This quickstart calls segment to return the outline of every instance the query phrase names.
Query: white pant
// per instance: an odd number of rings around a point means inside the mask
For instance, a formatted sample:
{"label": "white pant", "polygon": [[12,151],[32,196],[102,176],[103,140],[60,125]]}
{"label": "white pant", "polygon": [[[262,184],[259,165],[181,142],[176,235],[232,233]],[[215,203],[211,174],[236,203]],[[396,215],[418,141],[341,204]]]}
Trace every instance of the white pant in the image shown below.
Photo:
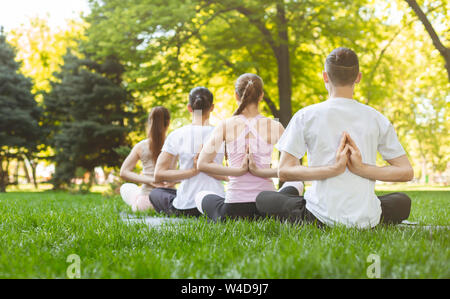
{"label": "white pant", "polygon": [[153,208],[150,202],[148,195],[143,194],[140,187],[135,184],[131,183],[124,183],[120,188],[120,192],[121,196],[125,203],[131,206],[133,212],[140,211],[145,211]]}
{"label": "white pant", "polygon": [[285,182],[282,187],[282,188],[277,191],[279,191],[286,187],[290,186],[294,187],[298,190],[300,197],[303,194],[304,186],[303,182],[299,181],[291,181],[289,182]]}

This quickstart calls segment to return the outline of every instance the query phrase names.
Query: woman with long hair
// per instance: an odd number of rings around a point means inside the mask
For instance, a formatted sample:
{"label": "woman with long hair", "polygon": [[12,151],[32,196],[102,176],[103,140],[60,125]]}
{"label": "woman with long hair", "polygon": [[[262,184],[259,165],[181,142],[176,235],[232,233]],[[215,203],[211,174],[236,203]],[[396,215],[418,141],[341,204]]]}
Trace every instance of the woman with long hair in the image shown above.
{"label": "woman with long hair", "polygon": [[[157,187],[167,187],[171,186],[164,182],[157,183],[154,179],[154,174],[156,162],[160,153],[166,137],[166,133],[170,123],[170,113],[165,107],[157,106],[150,111],[148,118],[148,130],[147,139],[143,140],[135,145],[123,163],[120,170],[120,178],[133,183],[126,183],[121,186],[120,191],[122,198],[127,204],[131,206],[133,211],[143,211],[153,208],[149,200],[149,195],[152,190]],[[142,162],[143,170],[142,174],[135,173],[134,170],[139,159]],[[142,184],[141,188],[136,184]]]}
{"label": "woman with long hair", "polygon": [[[227,180],[222,176],[211,176],[201,172],[197,168],[197,161],[198,155],[204,143],[214,129],[209,123],[209,117],[214,108],[213,99],[213,95],[206,87],[197,87],[192,89],[189,95],[189,102],[187,106],[188,111],[192,114],[192,123],[175,130],[169,134],[162,149],[156,165],[155,178],[156,182],[173,182],[182,181],[177,190],[163,187],[154,189],[150,194],[150,200],[156,211],[171,215],[200,216],[201,214],[196,207],[195,200],[195,196],[199,191],[207,189],[224,196],[224,188],[221,180]],[[215,156],[215,163],[223,163],[223,154]],[[175,166],[178,161],[179,166],[177,170]]]}
{"label": "woman with long hair", "polygon": [[[230,176],[225,196],[212,192],[207,188],[196,195],[196,204],[199,211],[215,221],[227,218],[248,218],[253,219],[261,216],[256,207],[255,200],[257,195],[262,191],[274,191],[275,187],[271,178],[277,177],[277,169],[271,167],[273,147],[280,137],[284,130],[283,126],[277,121],[264,117],[260,114],[259,105],[264,96],[262,79],[254,74],[247,73],[240,76],[237,80],[235,86],[235,96],[239,105],[233,116],[225,121],[214,130],[211,137],[202,149],[198,161],[198,169],[210,175],[217,175]],[[303,185],[300,181],[284,185],[283,192],[292,192],[298,195],[303,192]],[[226,166],[214,161],[221,148],[223,143],[225,143],[224,149],[230,165]]]}

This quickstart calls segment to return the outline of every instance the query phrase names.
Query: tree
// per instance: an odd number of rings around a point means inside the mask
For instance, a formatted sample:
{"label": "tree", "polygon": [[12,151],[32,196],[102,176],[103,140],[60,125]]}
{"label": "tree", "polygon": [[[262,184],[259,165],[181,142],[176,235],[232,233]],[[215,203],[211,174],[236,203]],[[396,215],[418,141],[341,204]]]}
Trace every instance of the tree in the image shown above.
{"label": "tree", "polygon": [[23,75],[19,73],[20,64],[15,61],[15,51],[12,46],[8,44],[2,29],[0,32],[0,192],[5,192],[7,186],[11,183],[9,177],[9,167],[11,160],[16,159],[22,160],[23,155],[29,156],[36,152],[42,135],[39,123],[42,111],[38,106],[31,91],[32,87],[31,80]]}
{"label": "tree", "polygon": [[447,71],[448,79],[450,82],[450,48],[446,47],[441,41],[438,35],[424,12],[419,5],[415,0],[405,0],[411,8],[415,13],[423,25],[430,37],[432,41],[434,46],[439,52],[445,61],[445,67]]}
{"label": "tree", "polygon": [[[51,87],[50,82],[55,80],[53,74],[60,70],[60,67],[63,63],[63,57],[69,47],[78,47],[77,41],[83,40],[83,23],[68,20],[64,29],[58,28],[51,28],[46,19],[38,17],[32,17],[24,24],[17,28],[12,29],[8,35],[8,42],[14,46],[17,50],[16,59],[21,61],[20,72],[31,79],[33,84],[32,91],[38,104],[43,102],[43,92],[49,92]],[[35,186],[37,188],[36,168],[39,162],[43,160],[51,154],[51,150],[48,146],[41,144],[39,152],[28,153],[23,155],[25,173],[28,173],[27,164],[31,169],[31,176]]]}
{"label": "tree", "polygon": [[133,88],[142,93],[151,92],[153,103],[162,102],[176,107],[179,93],[186,94],[189,89],[198,84],[210,85],[220,76],[230,87],[237,76],[245,72],[257,72],[266,83],[264,99],[268,113],[274,115],[286,126],[294,110],[323,99],[326,94],[322,81],[310,79],[318,77],[327,52],[339,45],[346,45],[357,50],[377,46],[379,40],[373,28],[377,20],[368,17],[374,12],[364,8],[365,1],[285,1],[281,0],[247,1],[228,0],[224,1],[205,0],[187,1],[138,0],[132,1],[119,1],[115,0],[97,1],[91,0],[91,14],[85,19],[90,25],[87,31],[88,40],[84,47],[99,57],[114,54],[127,66],[127,75]]}
{"label": "tree", "polygon": [[[111,167],[120,165],[121,161],[114,149],[128,144],[127,135],[133,129],[136,108],[132,97],[122,84],[122,78],[123,68],[114,57],[108,57],[101,64],[87,58],[80,58],[74,55],[69,51],[64,58],[64,64],[60,72],[55,75],[58,81],[51,82],[52,87],[50,92],[44,95],[45,113],[47,124],[50,130],[48,143],[52,146],[55,152],[54,160],[56,164],[56,168],[53,180],[55,188],[70,184],[71,180],[78,175],[78,168],[90,173],[92,179],[94,168],[98,166]],[[89,180],[89,187],[93,180]]]}
{"label": "tree", "polygon": [[[423,181],[427,174],[436,173],[442,173],[446,168],[449,161],[450,153],[448,130],[450,123],[448,119],[448,106],[450,83],[447,77],[441,75],[445,69],[443,60],[439,52],[433,49],[433,44],[426,31],[414,15],[395,13],[405,11],[407,5],[404,0],[389,3],[396,4],[391,6],[391,14],[387,10],[386,15],[401,15],[395,24],[391,24],[391,30],[387,34],[387,38],[373,54],[375,58],[373,64],[369,65],[369,72],[363,74],[362,85],[369,85],[360,91],[371,93],[365,97],[371,100],[369,104],[381,112],[390,119],[395,127],[402,144],[405,148],[413,164],[417,178],[422,177]],[[433,22],[438,24],[444,13],[440,4],[428,9],[427,13],[434,18]]]}
{"label": "tree", "polygon": [[[68,20],[64,29],[51,27],[45,18],[34,17],[29,19],[26,23],[17,28],[12,29],[8,35],[8,42],[13,45],[18,49],[17,57],[22,61],[21,72],[32,79],[33,83],[33,93],[39,95],[40,91],[50,92],[50,82],[55,79],[52,74],[59,71],[60,67],[63,63],[63,57],[69,48],[76,48],[78,45],[78,41],[83,39],[83,23]],[[39,102],[42,96],[38,96]]]}
{"label": "tree", "polygon": [[[350,47],[358,53],[363,79],[355,91],[355,99],[379,110],[392,121],[414,163],[424,157],[434,170],[442,169],[448,159],[445,131],[448,109],[448,79],[442,80],[435,74],[441,74],[445,67],[438,51],[433,51],[432,41],[414,15],[403,13],[407,6],[406,0],[388,1],[332,1],[248,0],[244,1],[230,0],[217,1],[213,0],[170,1],[154,0],[91,0],[91,13],[86,18],[88,39],[82,44],[86,51],[99,58],[114,54],[127,69],[123,76],[136,96],[148,106],[162,104],[169,108],[174,117],[183,116],[188,91],[197,84],[210,87],[217,98],[215,112],[227,118],[236,106],[233,91],[234,80],[244,72],[258,73],[265,82],[263,113],[278,118],[286,125],[292,113],[308,105],[325,100],[327,95],[321,76],[326,55],[333,49],[340,46]],[[444,34],[448,24],[446,0],[429,2],[426,12],[438,35]],[[421,105],[433,107],[425,116],[421,111]]]}

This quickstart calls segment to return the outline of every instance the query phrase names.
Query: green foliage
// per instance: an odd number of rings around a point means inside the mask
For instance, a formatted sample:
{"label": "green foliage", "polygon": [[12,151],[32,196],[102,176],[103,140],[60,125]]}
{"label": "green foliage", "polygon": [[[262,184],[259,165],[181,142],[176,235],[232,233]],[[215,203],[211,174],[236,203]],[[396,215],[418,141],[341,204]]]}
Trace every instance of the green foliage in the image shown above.
{"label": "green foliage", "polygon": [[[90,0],[91,12],[85,19],[90,24],[83,47],[98,58],[114,54],[127,67],[124,77],[147,108],[157,104],[169,107],[174,118],[186,116],[187,95],[192,86],[201,85],[212,88],[216,99],[216,117],[225,118],[236,108],[233,86],[234,80],[244,72],[257,72],[265,82],[264,114],[276,117],[286,124],[292,113],[308,105],[325,100],[327,96],[321,74],[325,57],[334,47],[345,46],[354,49],[359,55],[363,79],[356,89],[355,98],[380,110],[393,122],[405,147],[417,165],[424,159],[434,172],[444,170],[448,162],[448,106],[450,85],[445,75],[444,61],[436,50],[423,26],[404,0],[391,1],[347,0],[336,1],[314,0],[289,1],[275,0],[220,1],[138,0],[121,1],[115,0]],[[436,32],[445,38],[448,34],[448,0],[419,3],[435,26]],[[426,116],[421,112],[423,103],[433,107]],[[289,50],[283,52],[283,46]]]}
{"label": "green foliage", "polygon": [[4,192],[7,185],[10,183],[9,178],[8,167],[11,159],[22,159],[23,155],[31,155],[36,152],[42,133],[39,123],[41,115],[41,110],[38,106],[31,91],[32,86],[31,80],[18,72],[20,65],[15,59],[15,51],[12,46],[7,43],[4,35],[0,33],[0,192]]}
{"label": "green foliage", "polygon": [[[266,113],[279,117],[285,125],[291,116],[291,99],[294,110],[324,99],[326,92],[319,76],[325,56],[333,48],[339,45],[347,45],[359,51],[375,47],[381,37],[374,28],[377,21],[370,9],[364,7],[367,1],[282,1],[276,0],[254,1],[237,1],[233,0],[219,1],[169,1],[147,0],[123,1],[108,0],[104,1],[91,1],[91,13],[85,20],[91,25],[87,30],[88,39],[84,45],[89,52],[99,57],[115,54],[127,67],[126,75],[132,87],[146,98],[150,104],[164,104],[177,114],[186,110],[179,103],[185,104],[188,91],[195,85],[217,86],[216,90],[221,87],[228,86],[225,100],[234,102],[232,83],[243,72],[255,72],[261,75],[266,84],[265,97]],[[283,64],[286,59],[289,63]]]}
{"label": "green foliage", "polygon": [[41,102],[42,98],[39,94],[40,91],[50,92],[50,82],[55,80],[53,74],[58,71],[63,63],[63,57],[69,48],[75,48],[78,46],[77,42],[83,39],[83,23],[68,20],[65,29],[51,27],[47,19],[38,17],[33,17],[18,28],[13,29],[8,35],[8,41],[18,49],[19,49],[17,58],[23,61],[21,68],[21,72],[32,79],[33,83],[33,93],[37,93],[37,101]]}
{"label": "green foliage", "polygon": [[[63,30],[50,28],[46,20],[34,18],[27,24],[10,32],[7,39],[19,50],[16,59],[24,60],[20,71],[32,78],[36,101],[42,102],[41,90],[52,94],[51,82],[58,83],[60,79],[51,74],[59,71],[67,48],[75,48],[76,52],[86,54],[91,62],[80,68],[104,75],[105,72],[92,71],[92,63],[102,65],[113,56],[123,67],[119,79],[109,78],[124,87],[133,97],[134,104],[120,109],[136,112],[139,119],[128,136],[133,144],[144,137],[143,127],[147,113],[137,107],[142,106],[148,111],[153,105],[163,105],[170,109],[172,116],[171,129],[187,124],[189,115],[186,107],[189,89],[202,84],[211,89],[215,96],[215,109],[212,116],[212,123],[229,116],[236,107],[233,84],[236,78],[244,72],[257,72],[265,82],[263,114],[278,118],[286,125],[292,114],[299,109],[327,98],[321,74],[325,57],[335,47],[346,46],[354,49],[359,55],[363,80],[356,88],[355,98],[378,109],[392,121],[404,146],[411,157],[417,173],[441,172],[448,168],[450,153],[448,109],[450,84],[445,75],[444,60],[433,44],[423,25],[405,1],[343,0],[336,1],[316,0],[285,1],[281,0],[212,0],[90,0],[91,11],[85,18],[86,23],[71,23]],[[448,45],[449,23],[449,0],[431,1],[418,1],[443,43]],[[78,89],[60,89],[58,96],[63,107]],[[52,129],[50,140],[56,140],[54,127],[62,128],[63,120],[48,120],[43,129]],[[100,129],[84,124],[74,131],[87,133]],[[55,101],[53,114],[69,115],[63,109],[59,112]],[[66,173],[74,172],[68,164]],[[81,155],[86,156],[87,152],[81,150]]]}
{"label": "green foliage", "polygon": [[55,187],[59,187],[63,184],[68,184],[72,178],[76,177],[76,168],[81,167],[91,174],[96,166],[117,167],[121,162],[121,157],[115,152],[115,148],[128,145],[127,136],[133,127],[136,114],[134,111],[136,107],[130,94],[122,85],[122,77],[123,68],[112,56],[100,64],[88,59],[80,59],[69,52],[64,58],[64,64],[60,72],[56,75],[57,81],[52,83],[52,91],[44,95],[45,112],[47,125],[50,130],[49,143],[55,150],[54,160],[56,164],[55,174],[53,180]]}
{"label": "green foliage", "polygon": [[131,151],[131,148],[128,146],[121,146],[114,149],[114,151],[123,159],[124,159],[128,156]]}

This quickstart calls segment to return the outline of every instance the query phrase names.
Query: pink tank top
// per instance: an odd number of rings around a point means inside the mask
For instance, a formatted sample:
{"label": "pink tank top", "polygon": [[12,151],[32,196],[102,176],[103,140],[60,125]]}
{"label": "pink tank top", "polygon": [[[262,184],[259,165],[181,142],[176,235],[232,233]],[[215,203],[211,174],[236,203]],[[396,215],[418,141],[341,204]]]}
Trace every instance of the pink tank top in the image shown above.
{"label": "pink tank top", "polygon": [[[226,144],[228,159],[231,167],[240,167],[245,156],[247,144],[249,146],[249,150],[253,155],[254,161],[259,168],[269,168],[271,164],[273,145],[269,144],[258,135],[258,131],[255,127],[259,118],[264,118],[260,114],[254,118],[249,120],[245,116],[239,115],[238,117],[242,118],[246,124],[245,128],[239,136],[234,140]],[[255,176],[248,172],[242,176],[236,177],[229,177],[225,199],[225,203],[255,202],[256,196],[263,191],[274,191],[275,187],[271,178],[263,178]]]}

